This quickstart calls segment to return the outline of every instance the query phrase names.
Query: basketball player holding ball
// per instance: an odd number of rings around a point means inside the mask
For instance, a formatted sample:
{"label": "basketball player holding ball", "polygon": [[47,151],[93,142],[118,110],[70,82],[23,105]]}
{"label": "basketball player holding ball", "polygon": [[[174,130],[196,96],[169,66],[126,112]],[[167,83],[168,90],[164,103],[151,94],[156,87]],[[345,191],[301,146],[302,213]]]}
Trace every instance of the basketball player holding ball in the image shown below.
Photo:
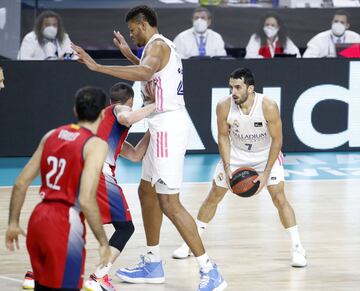
{"label": "basketball player holding ball", "polygon": [[[284,193],[284,175],[283,162],[284,158],[281,152],[282,142],[282,124],[278,107],[275,102],[265,96],[254,91],[255,80],[251,71],[246,68],[239,68],[231,73],[229,83],[232,95],[219,101],[217,105],[218,145],[221,159],[216,168],[211,189],[200,209],[197,218],[197,224],[200,235],[215,214],[218,205],[230,188],[229,183],[235,170],[241,167],[253,167],[260,175],[253,181],[260,183],[257,194],[266,186],[271,196],[273,203],[278,210],[281,222],[290,235],[292,243],[292,254],[291,267],[305,267],[307,263],[305,256],[305,251],[301,244],[294,212]],[[180,248],[176,249],[173,254],[174,258],[185,258],[189,256],[189,247],[184,243]]]}

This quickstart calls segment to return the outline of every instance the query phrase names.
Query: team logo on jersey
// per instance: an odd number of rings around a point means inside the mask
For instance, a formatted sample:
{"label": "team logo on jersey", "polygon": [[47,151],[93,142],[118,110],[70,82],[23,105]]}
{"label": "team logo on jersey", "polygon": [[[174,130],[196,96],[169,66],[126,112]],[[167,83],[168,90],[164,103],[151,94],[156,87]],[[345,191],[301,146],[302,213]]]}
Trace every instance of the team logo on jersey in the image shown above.
{"label": "team logo on jersey", "polygon": [[237,127],[239,127],[239,123],[238,120],[234,120],[232,126]]}
{"label": "team logo on jersey", "polygon": [[254,127],[262,127],[263,125],[263,123],[261,122],[254,122]]}

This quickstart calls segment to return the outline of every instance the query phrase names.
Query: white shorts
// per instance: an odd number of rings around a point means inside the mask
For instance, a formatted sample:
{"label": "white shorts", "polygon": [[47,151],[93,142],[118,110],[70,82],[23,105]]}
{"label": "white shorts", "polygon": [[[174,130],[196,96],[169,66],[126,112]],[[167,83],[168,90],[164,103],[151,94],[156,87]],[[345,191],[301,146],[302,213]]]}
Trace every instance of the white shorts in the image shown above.
{"label": "white shorts", "polygon": [[150,141],[147,151],[143,159],[142,166],[142,179],[149,182],[156,187],[157,193],[168,194],[173,194],[178,193],[182,182],[184,162],[189,133],[189,121],[187,113],[184,108],[179,110],[158,114],[150,119],[149,118]]}
{"label": "white shorts", "polygon": [[[285,180],[284,177],[284,169],[282,165],[282,160],[278,158],[274,164],[267,182],[266,186],[276,185]],[[220,187],[228,189],[228,185],[225,178],[225,173],[222,160],[220,160],[216,167],[213,179],[216,185]],[[238,168],[247,166],[251,167],[251,165],[240,165],[232,164],[230,165],[230,169],[233,173]]]}

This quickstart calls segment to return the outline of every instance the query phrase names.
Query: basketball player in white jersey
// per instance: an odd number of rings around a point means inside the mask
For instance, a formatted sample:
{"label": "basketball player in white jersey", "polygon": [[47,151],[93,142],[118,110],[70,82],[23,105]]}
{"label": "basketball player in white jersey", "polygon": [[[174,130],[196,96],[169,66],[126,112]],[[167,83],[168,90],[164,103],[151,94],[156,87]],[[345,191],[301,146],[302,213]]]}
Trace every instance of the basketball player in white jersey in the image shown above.
{"label": "basketball player in white jersey", "polygon": [[151,137],[148,149],[143,160],[142,176],[139,188],[139,196],[141,204],[143,220],[147,242],[147,254],[141,257],[142,262],[134,268],[119,269],[116,273],[122,280],[133,283],[163,283],[165,279],[160,253],[159,245],[160,231],[163,213],[171,220],[196,257],[200,268],[200,282],[198,290],[202,291],[215,290],[221,291],[225,289],[227,284],[219,273],[215,264],[211,263],[205,251],[194,220],[179,201],[179,192],[183,174],[183,167],[189,129],[188,119],[183,96],[182,84],[183,80],[183,70],[180,56],[176,53],[174,44],[170,40],[159,34],[157,27],[157,17],[155,11],[147,6],[136,6],[127,13],[126,18],[131,38],[138,47],[144,47],[142,58],[138,59],[131,51],[125,40],[118,32],[114,32],[115,36],[114,41],[121,51],[134,65],[130,66],[104,66],[97,63],[80,47],[73,45],[74,50],[82,63],[92,70],[127,80],[141,81],[141,91],[144,103],[150,100],[148,88],[155,85],[155,97],[156,111],[147,118]]}
{"label": "basketball player in white jersey", "polygon": [[[279,111],[276,103],[265,96],[254,91],[255,81],[251,70],[239,68],[231,73],[229,83],[232,95],[219,101],[217,106],[218,144],[221,159],[216,168],[210,193],[200,208],[197,218],[197,224],[200,235],[214,216],[218,205],[226,193],[230,189],[229,184],[233,172],[239,167],[253,167],[260,175],[254,182],[260,181],[260,185],[256,195],[259,191],[266,185],[273,202],[278,211],[282,225],[286,228],[290,235],[292,243],[292,256],[291,267],[306,267],[305,251],[301,244],[294,212],[284,194],[284,173],[283,164],[284,158],[281,152],[282,142],[282,124]],[[189,256],[189,247],[184,243],[181,247],[174,251],[173,258],[185,258]]]}

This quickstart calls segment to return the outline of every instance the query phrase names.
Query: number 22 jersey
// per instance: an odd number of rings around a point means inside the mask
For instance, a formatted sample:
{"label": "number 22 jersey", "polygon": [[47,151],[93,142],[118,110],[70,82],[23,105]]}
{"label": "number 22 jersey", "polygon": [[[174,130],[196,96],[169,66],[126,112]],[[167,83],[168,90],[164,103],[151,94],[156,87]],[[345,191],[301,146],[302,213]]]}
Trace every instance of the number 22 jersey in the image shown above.
{"label": "number 22 jersey", "polygon": [[90,130],[74,124],[62,126],[56,129],[48,137],[44,144],[40,165],[41,181],[40,195],[43,197],[44,202],[49,201],[60,202],[79,208],[78,201],[81,175],[84,166],[83,149],[87,141],[95,135]]}

